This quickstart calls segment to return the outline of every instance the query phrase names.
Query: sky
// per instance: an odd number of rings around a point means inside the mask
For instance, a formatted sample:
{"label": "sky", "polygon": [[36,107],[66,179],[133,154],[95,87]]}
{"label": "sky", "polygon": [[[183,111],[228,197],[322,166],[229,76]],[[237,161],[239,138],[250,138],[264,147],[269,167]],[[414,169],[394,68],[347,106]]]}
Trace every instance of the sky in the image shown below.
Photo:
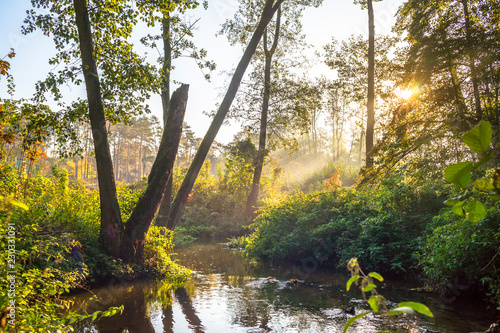
{"label": "sky", "polygon": [[[188,13],[188,17],[193,21],[199,18],[194,40],[196,45],[207,50],[209,59],[214,60],[218,68],[212,73],[210,82],[205,80],[202,73],[192,59],[180,59],[173,62],[175,68],[172,72],[172,80],[190,84],[189,98],[185,120],[192,128],[197,136],[203,137],[211,121],[204,113],[213,111],[221,100],[233,72],[243,52],[242,46],[230,46],[225,36],[215,36],[226,19],[232,18],[238,7],[238,0],[209,0],[208,10],[204,10],[202,6]],[[14,98],[30,98],[35,91],[36,82],[45,78],[48,72],[56,68],[48,64],[48,59],[56,53],[51,38],[45,36],[38,31],[26,36],[21,34],[21,29],[27,8],[31,8],[31,0],[0,0],[0,8],[3,16],[0,22],[0,59],[9,53],[10,47],[15,49],[16,57],[10,60],[11,70],[16,86]],[[308,50],[313,58],[314,51],[319,51],[334,38],[341,40],[347,39],[351,35],[368,34],[368,18],[367,11],[361,9],[360,5],[355,5],[352,0],[324,0],[323,5],[317,8],[307,8],[304,12],[303,27],[307,42],[313,46]],[[404,0],[385,0],[374,4],[376,34],[389,34],[395,21],[394,16]],[[224,125],[215,140],[225,143],[229,142],[240,127],[233,123]],[[307,74],[312,78],[323,75],[330,78],[334,77],[333,71],[319,61]],[[64,97],[68,103],[75,98],[85,96],[84,87],[66,87]],[[161,98],[155,95],[149,102],[152,112],[161,119]],[[139,53],[148,53],[148,58],[156,59],[158,55],[156,51],[138,47]],[[5,79],[0,82],[0,97],[7,98]],[[133,44],[140,44],[138,40],[139,36],[149,31],[144,27],[140,27],[135,34],[137,41]],[[156,33],[155,29],[149,33]]]}

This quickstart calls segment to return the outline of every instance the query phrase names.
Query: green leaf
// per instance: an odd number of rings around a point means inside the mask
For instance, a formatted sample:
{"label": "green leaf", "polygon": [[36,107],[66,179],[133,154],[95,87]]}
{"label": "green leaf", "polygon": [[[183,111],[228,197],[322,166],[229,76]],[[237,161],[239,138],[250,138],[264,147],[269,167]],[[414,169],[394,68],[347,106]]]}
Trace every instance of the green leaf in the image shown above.
{"label": "green leaf", "polygon": [[464,203],[463,201],[459,201],[453,206],[452,211],[452,212],[460,216],[464,216],[465,214],[463,207]]}
{"label": "green leaf", "polygon": [[[13,205],[23,209],[25,210],[29,210],[28,206],[21,202],[13,199],[8,202]],[[0,195],[0,200],[2,200],[6,197]]]}
{"label": "green leaf", "polygon": [[368,292],[376,288],[376,285],[374,284],[368,284],[364,289],[363,287],[363,292]]}
{"label": "green leaf", "polygon": [[467,220],[471,222],[476,223],[482,220],[487,216],[487,212],[486,208],[481,202],[477,201],[471,201],[465,205],[464,209]]}
{"label": "green leaf", "polygon": [[357,280],[362,277],[358,275],[351,277],[348,281],[346,285],[346,290],[349,291],[350,287],[351,286],[353,282],[357,281]]}
{"label": "green leaf", "polygon": [[475,152],[479,154],[485,154],[490,145],[492,140],[492,128],[490,123],[482,120],[482,121],[468,132],[462,136],[462,140]]}
{"label": "green leaf", "polygon": [[25,210],[29,210],[28,206],[21,202],[16,200],[11,200],[11,204]]}
{"label": "green leaf", "polygon": [[471,180],[471,171],[473,164],[472,162],[460,162],[455,164],[449,165],[444,171],[444,176],[447,181],[453,184],[458,187],[462,188],[466,188],[469,184]]}
{"label": "green leaf", "polygon": [[402,302],[398,304],[398,307],[407,307],[411,308],[416,311],[429,317],[433,317],[433,315],[429,308],[425,305],[421,303],[415,302]]}
{"label": "green leaf", "polygon": [[372,312],[373,311],[369,311],[352,317],[348,320],[344,327],[344,328],[343,332],[345,333],[352,324],[357,320],[364,317]]}
{"label": "green leaf", "polygon": [[399,308],[392,309],[392,310],[388,312],[388,316],[392,316],[401,313],[414,314],[415,312],[413,308],[409,307],[397,307]]}
{"label": "green leaf", "polygon": [[463,201],[458,200],[454,199],[446,199],[448,200],[444,201],[444,204],[448,206],[455,206],[457,204],[462,203],[463,205]]}
{"label": "green leaf", "polygon": [[376,313],[378,312],[380,301],[381,303],[381,296],[379,295],[372,295],[368,300],[368,302],[373,311]]}
{"label": "green leaf", "polygon": [[374,272],[371,272],[367,275],[369,276],[376,279],[380,281],[383,281],[384,280],[382,276],[378,273]]}

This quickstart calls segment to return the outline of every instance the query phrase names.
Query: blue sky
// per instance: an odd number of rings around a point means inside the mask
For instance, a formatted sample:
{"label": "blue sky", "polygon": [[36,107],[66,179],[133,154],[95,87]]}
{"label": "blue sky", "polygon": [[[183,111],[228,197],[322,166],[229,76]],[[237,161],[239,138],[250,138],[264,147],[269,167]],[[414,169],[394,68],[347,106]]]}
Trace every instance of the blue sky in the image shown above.
{"label": "blue sky", "polygon": [[[237,0],[210,0],[208,10],[196,9],[189,14],[193,19],[200,18],[195,36],[195,44],[208,50],[208,58],[216,61],[217,69],[213,74],[211,82],[207,82],[194,62],[189,59],[182,59],[175,62],[176,68],[171,75],[174,80],[190,84],[190,92],[186,120],[198,136],[202,137],[209,125],[210,119],[202,112],[214,110],[216,103],[222,99],[220,95],[224,93],[229,77],[242,55],[242,50],[240,46],[231,47],[224,36],[215,36],[222,23],[233,16],[237,8]],[[51,39],[38,32],[25,36],[21,34],[21,26],[27,9],[31,8],[31,0],[0,0],[2,15],[0,22],[0,57],[6,55],[10,48],[14,48],[17,55],[11,62],[11,73],[14,77],[16,87],[15,98],[30,98],[34,92],[36,82],[42,79],[53,67],[48,64],[48,60],[55,52]],[[330,42],[333,36],[337,39],[346,39],[352,34],[367,34],[367,10],[361,10],[360,5],[354,5],[352,0],[324,0],[324,4],[318,8],[307,8],[304,14],[303,25],[308,43],[314,45],[309,51],[312,55],[314,50],[321,50],[322,46]],[[403,0],[385,0],[374,4],[376,27],[376,34],[385,34],[390,33],[394,20],[394,16]],[[221,142],[229,142],[239,127],[232,125],[224,125],[216,139]],[[332,77],[333,73],[326,65],[319,63],[307,73],[313,78],[322,75]],[[82,87],[68,87],[65,91],[65,98],[69,101],[75,97],[86,95]],[[149,103],[154,114],[161,116],[161,101],[159,96],[151,99]],[[5,79],[0,84],[0,96],[5,97]],[[149,50],[153,60],[158,56]],[[138,33],[145,32],[142,28]]]}

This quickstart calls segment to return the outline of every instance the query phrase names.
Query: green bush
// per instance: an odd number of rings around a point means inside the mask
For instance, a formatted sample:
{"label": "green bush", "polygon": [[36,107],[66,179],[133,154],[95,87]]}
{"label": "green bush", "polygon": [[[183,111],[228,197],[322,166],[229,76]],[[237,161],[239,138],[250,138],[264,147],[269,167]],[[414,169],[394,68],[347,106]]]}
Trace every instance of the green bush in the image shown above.
{"label": "green bush", "polygon": [[327,192],[318,192],[306,195],[299,193],[280,204],[264,208],[253,226],[254,232],[248,241],[247,252],[249,256],[264,258],[273,261],[297,261],[311,256],[323,263],[328,262],[338,268],[343,268],[351,258],[356,257],[363,261],[370,268],[382,272],[404,273],[416,265],[414,255],[423,241],[427,225],[443,206],[443,196],[446,191],[442,186],[414,186],[397,179],[392,180],[373,189],[368,188],[357,191],[353,189],[338,189]]}
{"label": "green bush", "polygon": [[[87,316],[73,313],[63,316],[61,310],[70,305],[59,296],[74,289],[114,276],[166,276],[177,281],[185,281],[190,272],[170,260],[169,253],[172,249],[172,233],[155,227],[151,228],[147,238],[145,250],[145,263],[140,266],[125,265],[121,260],[109,256],[102,251],[98,241],[100,220],[99,197],[96,189],[88,189],[81,183],[69,182],[67,171],[54,166],[52,176],[46,177],[38,174],[28,179],[17,174],[14,168],[7,165],[0,165],[0,172],[4,177],[0,178],[0,232],[3,236],[10,231],[15,233],[15,266],[8,268],[10,263],[7,250],[0,253],[0,274],[5,277],[8,271],[17,271],[16,280],[16,330],[29,332],[34,331],[70,331],[69,323]],[[142,190],[119,186],[117,190],[121,208],[125,217],[130,213]],[[0,298],[0,310],[8,308],[10,301],[5,293]],[[26,211],[16,207],[15,197],[30,209]],[[0,289],[8,290],[8,279],[0,279]],[[112,309],[107,312],[100,312],[94,317],[107,316],[118,310]],[[1,237],[1,248],[7,248],[9,240],[5,237]]]}
{"label": "green bush", "polygon": [[431,283],[439,286],[444,293],[450,285],[452,289],[455,284],[466,286],[469,291],[485,291],[500,308],[500,204],[496,202],[495,206],[489,205],[487,217],[478,223],[472,223],[464,218],[457,215],[450,211],[445,212],[434,218],[433,224],[429,226],[431,232],[427,237],[426,242],[422,248],[422,253],[418,258],[425,274]]}

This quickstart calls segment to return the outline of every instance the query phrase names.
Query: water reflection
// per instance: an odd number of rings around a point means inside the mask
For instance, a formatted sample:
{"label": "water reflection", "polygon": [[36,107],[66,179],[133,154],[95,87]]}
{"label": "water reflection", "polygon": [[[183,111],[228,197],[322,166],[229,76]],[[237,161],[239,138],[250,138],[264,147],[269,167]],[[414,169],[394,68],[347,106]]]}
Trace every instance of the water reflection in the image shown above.
{"label": "water reflection", "polygon": [[154,333],[155,330],[147,313],[147,304],[144,291],[141,285],[133,286],[127,292],[122,295],[125,297],[124,304],[124,310],[122,314],[104,318],[98,321],[96,325],[97,331],[101,333],[120,333],[126,330],[130,333]]}
{"label": "water reflection", "polygon": [[[353,306],[358,314],[367,309],[364,302],[353,293],[346,294],[344,287],[346,276],[317,271],[313,274],[301,275],[303,279],[294,284],[289,281],[290,268],[270,268],[260,264],[243,260],[238,253],[212,245],[202,245],[179,251],[178,261],[197,272],[192,280],[180,288],[174,288],[166,282],[138,282],[93,290],[101,299],[100,303],[89,301],[86,295],[75,296],[77,308],[103,309],[112,306],[124,305],[124,313],[110,318],[105,318],[95,323],[78,324],[75,332],[158,332],[174,333],[193,332],[240,332],[244,333],[285,332],[317,333],[328,332],[342,332],[343,326],[350,316],[341,309]],[[383,330],[394,332],[421,332],[425,329],[437,331],[458,333],[484,330],[493,322],[491,314],[481,309],[468,308],[464,305],[453,307],[444,304],[431,295],[410,292],[408,286],[393,283],[381,292],[394,303],[409,299],[426,303],[436,315],[436,319],[402,317],[391,321],[385,321],[368,316],[354,326],[352,332],[368,333]]]}
{"label": "water reflection", "polygon": [[[197,315],[196,311],[192,304],[190,297],[187,292],[185,288],[181,287],[175,290],[175,297],[179,304],[181,305],[182,311],[186,319],[189,324],[189,328],[193,330],[193,332],[200,333],[204,333],[205,329],[201,323],[201,321]],[[170,332],[164,328],[166,332]],[[173,324],[173,317],[172,322]]]}

